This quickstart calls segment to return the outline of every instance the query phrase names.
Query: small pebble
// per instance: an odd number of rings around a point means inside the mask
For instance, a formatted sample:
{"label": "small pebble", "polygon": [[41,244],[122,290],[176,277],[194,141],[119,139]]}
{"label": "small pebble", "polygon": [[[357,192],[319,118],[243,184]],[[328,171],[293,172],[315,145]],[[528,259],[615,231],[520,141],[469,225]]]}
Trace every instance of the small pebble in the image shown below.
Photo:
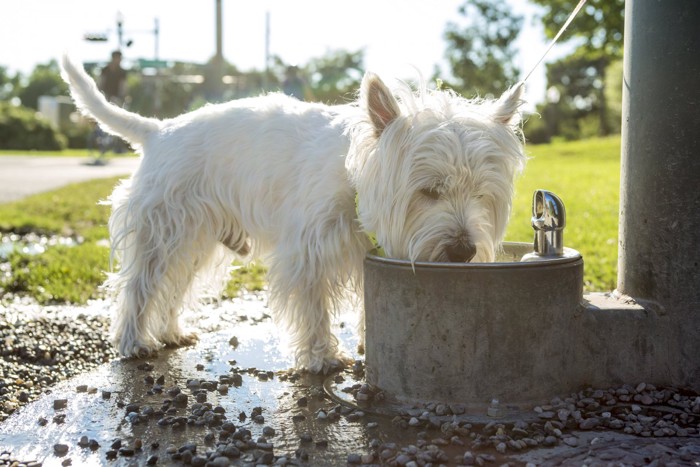
{"label": "small pebble", "polygon": [[64,455],[68,452],[69,448],[69,446],[65,444],[55,444],[53,447],[55,453],[60,456]]}
{"label": "small pebble", "polygon": [[591,430],[596,427],[600,424],[600,420],[599,419],[595,417],[591,417],[583,420],[579,423],[579,428],[583,430]]}
{"label": "small pebble", "polygon": [[654,399],[650,396],[647,394],[643,394],[640,400],[640,402],[645,405],[650,405],[654,403]]}
{"label": "small pebble", "polygon": [[66,408],[67,406],[67,399],[55,399],[53,402],[53,406],[54,410],[61,410]]}

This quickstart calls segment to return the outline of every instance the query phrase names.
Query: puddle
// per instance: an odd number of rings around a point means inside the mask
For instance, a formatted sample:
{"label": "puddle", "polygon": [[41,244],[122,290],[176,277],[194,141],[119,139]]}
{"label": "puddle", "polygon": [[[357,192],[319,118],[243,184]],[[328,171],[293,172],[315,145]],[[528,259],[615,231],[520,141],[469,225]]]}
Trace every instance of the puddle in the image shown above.
{"label": "puddle", "polygon": [[49,236],[32,233],[22,235],[11,233],[9,234],[3,234],[0,238],[0,261],[6,261],[13,252],[17,252],[30,255],[38,255],[44,253],[49,248],[58,245],[72,247],[80,244],[83,240],[79,237],[77,238],[54,235]]}
{"label": "puddle", "polygon": [[[168,449],[192,443],[197,445],[200,453],[213,450],[220,441],[222,429],[188,424],[180,428],[159,424],[157,418],[147,417],[134,423],[124,409],[130,404],[138,404],[140,413],[148,406],[156,410],[174,398],[168,391],[175,387],[188,397],[186,406],[177,407],[172,417],[188,417],[197,401],[209,402],[240,430],[250,430],[252,444],[264,447],[242,450],[234,465],[250,462],[271,446],[276,460],[287,457],[308,465],[345,465],[348,453],[364,451],[379,422],[366,427],[374,418],[369,416],[346,417],[352,410],[340,415],[340,406],[323,394],[324,376],[301,374],[289,370],[293,361],[268,313],[265,297],[252,294],[243,299],[208,306],[184,316],[185,324],[202,330],[199,343],[192,347],[163,350],[144,367],[144,360],[116,360],[93,371],[59,384],[37,401],[21,408],[0,426],[0,452],[12,452],[12,458],[41,461],[45,465],[60,465],[69,458],[72,465],[106,465],[108,451],[117,438],[126,446],[140,440],[144,448],[130,456],[118,455],[109,465],[143,464],[152,456],[158,456],[160,464],[170,464],[175,461]],[[345,349],[351,352],[358,344],[352,325],[343,325],[337,329]],[[107,303],[100,301],[91,304],[83,313],[107,313]],[[77,442],[84,436],[99,443],[98,449],[82,448]],[[56,444],[69,446],[66,454],[58,455],[53,451]],[[55,409],[53,401],[66,399],[65,409]],[[201,390],[207,383],[218,382],[216,390]],[[24,313],[39,313],[30,305],[25,305]],[[158,388],[152,383],[163,375],[163,384]],[[222,381],[232,381],[226,390],[220,390]],[[318,413],[331,414],[335,411],[338,415],[319,418]],[[384,419],[387,429],[391,429],[390,420]],[[61,310],[53,310],[56,315],[62,314]],[[64,313],[75,313],[72,308]]]}

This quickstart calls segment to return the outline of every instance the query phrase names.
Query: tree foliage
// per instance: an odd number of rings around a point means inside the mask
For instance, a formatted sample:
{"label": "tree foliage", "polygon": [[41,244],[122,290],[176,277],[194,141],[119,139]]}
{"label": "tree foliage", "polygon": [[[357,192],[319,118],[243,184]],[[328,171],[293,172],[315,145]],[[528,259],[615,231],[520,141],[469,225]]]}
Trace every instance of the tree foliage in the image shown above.
{"label": "tree foliage", "polygon": [[[265,91],[276,91],[280,89],[284,74],[289,65],[277,57],[271,69],[266,71],[254,70],[243,72],[230,63],[216,63],[213,59],[206,64],[178,63],[156,72],[152,69],[139,69],[137,63],[128,71],[127,80],[128,109],[139,114],[164,118],[169,118],[199,107],[208,102],[219,102],[261,94]],[[83,146],[94,128],[87,122],[62,129],[66,134],[61,134],[37,114],[39,97],[68,95],[68,87],[61,78],[57,62],[53,60],[47,64],[38,64],[27,78],[18,73],[11,77],[4,66],[0,66],[0,113],[0,148],[31,148],[56,149],[66,146],[66,138],[71,146]],[[309,89],[308,98],[329,103],[343,103],[352,99],[359,86],[363,74],[364,50],[353,51],[333,50],[322,56],[313,58],[306,64],[299,67]],[[97,63],[86,64],[87,72],[95,76],[102,66]]]}
{"label": "tree foliage", "polygon": [[303,69],[308,77],[308,84],[314,99],[320,101],[328,103],[344,103],[354,98],[354,94],[359,88],[364,72],[364,50],[361,49],[353,52],[344,50],[330,50],[323,56],[316,58],[312,58]]}
{"label": "tree foliage", "polygon": [[60,150],[66,147],[66,137],[58,132],[48,121],[42,118],[32,109],[21,106],[14,106],[6,102],[0,101],[0,149],[10,149],[27,150],[31,149],[52,150]]}
{"label": "tree foliage", "polygon": [[[617,132],[620,128],[618,106],[614,103],[611,110],[609,92],[611,88],[608,77],[609,67],[621,59],[623,50],[624,0],[589,0],[559,41],[571,41],[577,45],[573,53],[567,57],[547,65],[547,77],[548,95],[557,97],[540,110],[550,135],[562,135],[569,139],[589,135],[592,127],[596,130],[592,133],[602,136]],[[542,21],[547,36],[551,38],[555,36],[577,4],[579,0],[532,0],[543,7]],[[612,79],[617,83],[619,78],[615,74]],[[619,96],[618,92],[613,92],[613,96]]]}
{"label": "tree foliage", "polygon": [[[561,40],[565,41],[575,39],[580,42],[579,52],[585,55],[602,56],[607,56],[610,60],[622,58],[623,46],[624,12],[624,0],[589,0],[569,27]],[[578,0],[531,0],[535,4],[540,5],[544,9],[541,19],[546,33],[549,38],[553,38],[565,22],[578,3]]]}
{"label": "tree foliage", "polygon": [[0,101],[9,101],[13,97],[15,97],[16,92],[19,88],[20,84],[20,75],[16,74],[11,77],[6,67],[0,66]]}
{"label": "tree foliage", "polygon": [[46,64],[37,65],[32,73],[29,77],[27,84],[19,89],[17,94],[23,106],[38,110],[38,100],[41,95],[54,96],[66,94],[68,89],[64,81],[61,79],[57,61],[53,60]]}
{"label": "tree foliage", "polygon": [[523,17],[512,12],[506,2],[487,0],[467,0],[459,7],[458,12],[463,18],[460,24],[453,22],[448,23],[444,36],[447,43],[446,57],[451,70],[452,78],[440,76],[450,87],[464,94],[499,95],[509,86],[516,82],[520,72],[514,63],[515,53],[514,42],[522,27]]}

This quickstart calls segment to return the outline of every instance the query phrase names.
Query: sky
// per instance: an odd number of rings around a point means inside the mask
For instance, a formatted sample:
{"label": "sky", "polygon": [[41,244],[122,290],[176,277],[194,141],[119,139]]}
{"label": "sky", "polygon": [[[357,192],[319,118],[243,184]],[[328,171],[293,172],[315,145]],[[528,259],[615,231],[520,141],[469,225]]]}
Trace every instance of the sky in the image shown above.
{"label": "sky", "polygon": [[[222,0],[223,52],[225,59],[241,70],[263,69],[265,64],[265,25],[268,12],[270,28],[269,53],[280,56],[285,63],[304,64],[309,58],[321,56],[330,49],[365,50],[365,67],[387,80],[400,79],[418,80],[419,74],[430,78],[437,63],[447,70],[444,60],[446,45],[443,36],[446,24],[462,20],[457,9],[464,0],[355,0],[342,2],[330,0]],[[111,51],[117,47],[116,21],[119,14],[123,17],[124,38],[133,40],[133,45],[124,50],[125,64],[131,59],[155,57],[156,52],[155,37],[153,33],[156,17],[159,24],[158,55],[160,59],[204,63],[215,54],[215,0],[182,1],[178,0],[0,0],[0,66],[27,74],[38,64],[57,59],[66,51],[82,61],[106,61]],[[508,0],[514,11],[526,15],[523,31],[516,46],[521,50],[516,62],[524,75],[535,65],[546,45],[542,25],[531,17],[537,10],[524,0]],[[525,99],[531,104],[542,101],[545,93],[544,66],[540,65],[528,82]],[[82,39],[86,33],[107,33],[108,42],[89,42]],[[555,48],[547,60],[561,56]]]}

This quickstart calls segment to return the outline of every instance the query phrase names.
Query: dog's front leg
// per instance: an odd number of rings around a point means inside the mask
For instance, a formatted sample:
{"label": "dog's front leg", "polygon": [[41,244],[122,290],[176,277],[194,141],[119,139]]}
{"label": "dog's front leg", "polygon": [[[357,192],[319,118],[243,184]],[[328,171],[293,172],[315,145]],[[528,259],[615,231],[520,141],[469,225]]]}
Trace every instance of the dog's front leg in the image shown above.
{"label": "dog's front leg", "polygon": [[269,272],[271,295],[271,307],[278,322],[288,330],[289,342],[295,356],[296,367],[314,372],[326,372],[342,365],[345,359],[338,349],[338,340],[331,330],[332,317],[340,299],[340,287],[335,282],[333,274],[328,274],[329,265],[323,265],[323,258],[314,258],[313,254],[298,255],[283,254],[272,257]]}

